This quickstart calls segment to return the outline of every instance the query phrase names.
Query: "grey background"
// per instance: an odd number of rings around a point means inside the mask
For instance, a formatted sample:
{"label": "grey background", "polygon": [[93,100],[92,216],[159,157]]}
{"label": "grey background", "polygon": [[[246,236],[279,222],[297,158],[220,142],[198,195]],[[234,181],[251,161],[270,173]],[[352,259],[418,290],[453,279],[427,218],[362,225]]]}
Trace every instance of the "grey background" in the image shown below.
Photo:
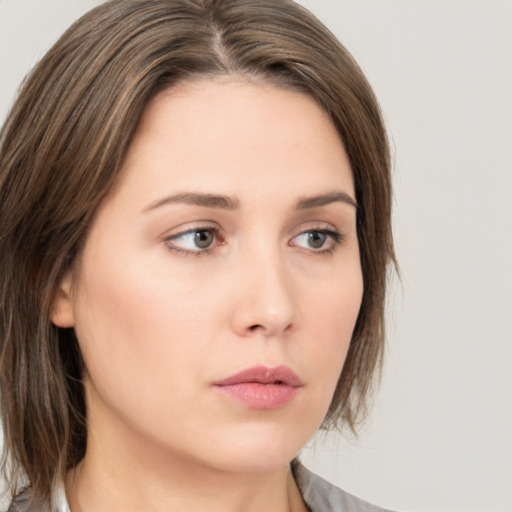
{"label": "grey background", "polygon": [[[404,282],[392,282],[390,298],[388,356],[381,388],[375,399],[375,406],[358,439],[338,434],[319,439],[304,450],[302,457],[308,466],[350,492],[383,506],[402,511],[469,512],[512,511],[512,93],[512,3],[508,0],[304,0],[300,1],[322,19],[357,58],[380,98],[394,146],[395,172],[395,237]],[[23,75],[75,18],[99,2],[92,0],[0,0],[0,121],[4,118]]]}

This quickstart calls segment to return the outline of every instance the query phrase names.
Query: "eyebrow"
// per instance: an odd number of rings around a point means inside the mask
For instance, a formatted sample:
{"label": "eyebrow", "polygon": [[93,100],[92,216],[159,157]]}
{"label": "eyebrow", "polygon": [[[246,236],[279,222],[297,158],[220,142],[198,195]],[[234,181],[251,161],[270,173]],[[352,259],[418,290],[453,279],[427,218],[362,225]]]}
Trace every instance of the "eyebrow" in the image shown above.
{"label": "eyebrow", "polygon": [[239,200],[228,196],[203,193],[192,193],[186,192],[184,193],[180,193],[157,200],[147,205],[142,211],[147,212],[168,204],[182,203],[210,208],[215,208],[229,210],[236,210],[239,206]]}
{"label": "eyebrow", "polygon": [[[181,203],[211,208],[229,210],[235,210],[239,208],[239,199],[230,196],[202,193],[198,193],[184,192],[165,197],[150,203],[143,208],[142,212],[145,213],[156,209],[162,206],[172,204]],[[298,210],[305,210],[325,206],[337,202],[341,202],[357,208],[357,202],[348,194],[341,191],[336,191],[320,195],[303,198],[298,201],[295,208]]]}
{"label": "eyebrow", "polygon": [[296,209],[301,210],[315,208],[324,206],[336,202],[341,202],[352,206],[357,209],[357,204],[355,200],[348,194],[344,192],[340,191],[335,191],[329,193],[311,197],[307,197],[299,200],[296,206]]}

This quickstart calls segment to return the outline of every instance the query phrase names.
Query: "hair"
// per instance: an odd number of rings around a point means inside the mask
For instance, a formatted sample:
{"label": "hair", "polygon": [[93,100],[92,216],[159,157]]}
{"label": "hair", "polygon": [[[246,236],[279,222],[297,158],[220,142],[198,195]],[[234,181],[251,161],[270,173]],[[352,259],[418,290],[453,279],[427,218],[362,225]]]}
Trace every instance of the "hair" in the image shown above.
{"label": "hair", "polygon": [[48,52],[28,76],[0,134],[0,366],[1,408],[5,441],[2,467],[13,493],[18,492],[23,478],[28,479],[33,495],[50,504],[52,486],[85,456],[87,431],[84,392],[81,380],[84,367],[73,329],[57,328],[50,320],[51,307],[64,274],[75,267],[97,207],[117,179],[123,159],[145,107],[156,94],[182,81],[223,76],[241,77],[309,94],[330,117],[340,136],[352,167],[357,204],[357,227],[364,286],[362,303],[344,366],[324,423],[324,429],[344,424],[353,430],[365,413],[368,396],[381,366],[384,343],[384,311],[387,267],[395,262],[391,229],[391,186],[389,147],[379,106],[365,77],[351,55],[310,12],[289,0],[112,0],[96,8],[77,21]]}

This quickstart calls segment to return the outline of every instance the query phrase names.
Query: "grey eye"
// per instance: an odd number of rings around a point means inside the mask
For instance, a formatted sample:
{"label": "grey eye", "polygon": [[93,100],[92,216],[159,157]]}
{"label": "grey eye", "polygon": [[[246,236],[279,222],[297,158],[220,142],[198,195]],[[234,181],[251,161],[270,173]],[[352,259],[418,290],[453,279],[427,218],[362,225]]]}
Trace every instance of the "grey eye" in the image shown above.
{"label": "grey eye", "polygon": [[214,240],[214,233],[209,230],[201,230],[193,233],[194,237],[194,243],[197,248],[204,249],[208,248],[212,244]]}
{"label": "grey eye", "polygon": [[318,231],[312,231],[307,233],[307,242],[309,247],[314,249],[318,249],[322,248],[325,244],[328,236],[326,233]]}
{"label": "grey eye", "polygon": [[329,229],[310,229],[299,234],[291,240],[291,245],[305,249],[308,249],[313,252],[321,253],[333,250],[345,237],[337,231]]}
{"label": "grey eye", "polygon": [[198,228],[188,230],[182,233],[179,233],[168,238],[166,242],[169,248],[184,252],[195,253],[199,254],[205,252],[214,246],[219,242],[218,237],[218,230],[215,228]]}

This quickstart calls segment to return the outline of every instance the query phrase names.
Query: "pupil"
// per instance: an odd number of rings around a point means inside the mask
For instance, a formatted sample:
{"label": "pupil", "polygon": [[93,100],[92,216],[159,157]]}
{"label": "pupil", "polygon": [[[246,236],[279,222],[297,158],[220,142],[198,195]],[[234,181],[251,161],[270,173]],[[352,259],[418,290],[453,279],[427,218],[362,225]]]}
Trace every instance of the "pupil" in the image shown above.
{"label": "pupil", "polygon": [[310,247],[315,248],[320,248],[324,245],[327,235],[324,233],[318,232],[310,232],[308,238]]}
{"label": "pupil", "polygon": [[209,231],[204,230],[195,233],[194,242],[195,240],[195,245],[199,248],[206,248],[210,246],[213,240],[213,234]]}

